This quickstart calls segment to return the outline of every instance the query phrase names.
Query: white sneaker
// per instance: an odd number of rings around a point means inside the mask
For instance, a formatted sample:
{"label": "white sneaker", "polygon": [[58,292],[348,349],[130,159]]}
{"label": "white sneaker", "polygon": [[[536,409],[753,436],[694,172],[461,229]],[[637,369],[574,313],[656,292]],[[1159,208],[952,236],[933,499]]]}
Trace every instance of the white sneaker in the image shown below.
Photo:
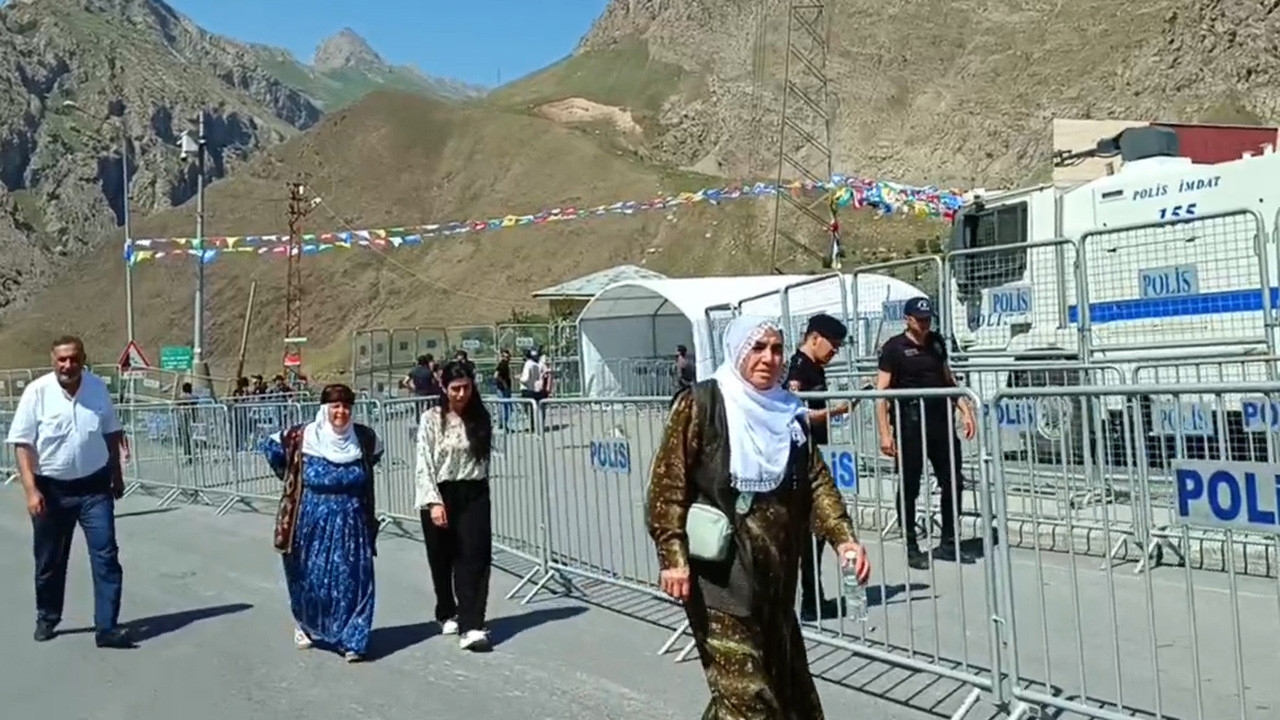
{"label": "white sneaker", "polygon": [[294,642],[296,649],[303,650],[309,649],[313,646],[313,642],[305,632],[299,628],[295,628],[294,635]]}
{"label": "white sneaker", "polygon": [[459,626],[456,619],[449,619],[441,622],[441,632],[445,635],[456,635],[459,631]]}
{"label": "white sneaker", "polygon": [[487,651],[491,649],[491,644],[489,636],[487,632],[480,630],[470,630],[463,634],[459,641],[459,648],[479,652]]}
{"label": "white sneaker", "polygon": [[344,658],[346,662],[351,663],[357,663],[362,661],[363,657],[357,653],[353,651],[348,651],[344,653]]}

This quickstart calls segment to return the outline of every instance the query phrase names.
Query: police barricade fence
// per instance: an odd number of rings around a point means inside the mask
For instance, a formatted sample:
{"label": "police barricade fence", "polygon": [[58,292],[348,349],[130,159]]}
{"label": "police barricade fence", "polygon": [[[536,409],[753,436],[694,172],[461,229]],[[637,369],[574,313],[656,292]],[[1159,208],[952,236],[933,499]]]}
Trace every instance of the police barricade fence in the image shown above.
{"label": "police barricade fence", "polygon": [[[1106,457],[1090,450],[1094,468],[1128,476],[1139,497],[1128,512],[1117,511],[1098,539],[1103,545],[1136,544],[1142,559],[1162,546],[1179,554],[1182,566],[1133,574],[1118,573],[1114,564],[1086,567],[1071,545],[1066,555],[1035,549],[1014,551],[1004,542],[997,549],[1001,615],[1009,630],[1008,661],[1014,683],[1010,694],[1017,702],[1066,714],[1112,720],[1148,715],[1206,718],[1270,718],[1280,706],[1280,690],[1269,675],[1275,657],[1269,643],[1255,640],[1280,634],[1274,575],[1280,529],[1280,462],[1275,429],[1264,423],[1280,404],[1280,383],[1178,384],[1126,387],[1027,388],[1002,390],[995,399],[1073,404],[1118,400],[1123,409],[1111,430],[1126,439],[1123,457]],[[997,528],[1008,531],[1007,463],[999,462],[1009,438],[991,432]],[[1240,454],[1230,439],[1238,428],[1227,420],[1231,408],[1262,423],[1264,452]],[[1211,408],[1209,442],[1196,442],[1180,430],[1197,408]],[[1170,445],[1160,426],[1167,421],[1175,431]],[[1103,445],[1094,437],[1080,439],[1094,449]],[[1165,406],[1173,418],[1160,418]]]}
{"label": "police barricade fence", "polygon": [[[985,400],[982,422],[995,421],[999,433],[1020,438],[1020,443],[1006,443],[1004,460],[1009,462],[1006,479],[1009,492],[1019,499],[1009,505],[1010,517],[1042,529],[1091,526],[1100,528],[1107,504],[1115,502],[1114,481],[1090,470],[1078,438],[1099,421],[1090,414],[1103,410],[1089,405],[1065,408],[1058,405],[1007,399],[999,404],[990,401],[1001,388],[1123,384],[1126,375],[1121,366],[1039,361],[999,362],[971,362],[953,369],[959,383]],[[839,450],[827,458],[834,472],[848,474],[855,457],[861,474],[895,475],[896,461],[881,453],[875,403],[854,402],[849,413],[832,417],[829,423],[832,447]],[[885,534],[897,526],[892,495],[880,498],[866,497],[860,500],[859,523],[865,528],[876,522]],[[977,470],[983,449],[978,443],[962,443],[959,452],[966,506],[975,507]],[[828,383],[836,388],[868,388],[875,375],[864,371],[855,376],[834,375]],[[1028,468],[1042,466],[1058,467],[1058,473],[1031,472]],[[1118,441],[1111,437],[1112,453],[1118,452]]]}
{"label": "police barricade fence", "polygon": [[[978,511],[974,525],[957,524],[960,563],[937,557],[924,570],[914,567],[905,545],[886,543],[884,535],[862,533],[874,567],[867,624],[823,620],[805,625],[806,639],[883,662],[955,680],[969,689],[953,717],[962,717],[985,695],[1023,715],[1031,705],[1068,708],[1098,718],[1124,717],[1130,709],[1170,708],[1167,697],[1213,682],[1219,667],[1205,668],[1199,649],[1234,639],[1236,695],[1267,683],[1245,680],[1241,618],[1266,617],[1254,600],[1267,594],[1249,584],[1249,563],[1273,562],[1276,556],[1238,547],[1260,534],[1277,535],[1276,490],[1259,489],[1259,479],[1280,477],[1273,453],[1250,461],[1189,451],[1185,443],[1166,464],[1153,463],[1144,441],[1153,425],[1141,398],[1154,397],[1180,408],[1209,396],[1254,398],[1240,413],[1265,423],[1280,406],[1280,385],[1192,386],[1169,387],[1039,387],[1002,389],[986,404],[970,389],[876,391],[853,390],[804,396],[867,409],[889,400],[900,457],[909,431],[919,432],[921,447],[930,447],[929,433],[952,433],[948,423],[910,425],[903,413],[919,412],[925,399],[965,399],[974,410],[978,464],[969,472],[947,473],[956,484],[975,477],[973,500],[961,503]],[[493,474],[495,544],[532,565],[510,597],[528,586],[525,603],[552,581],[564,589],[581,589],[574,579],[665,600],[656,583],[659,568],[644,516],[648,475],[660,444],[670,401],[666,397],[490,402],[491,413],[506,426],[495,431]],[[1127,517],[1103,516],[1104,542],[1145,544],[1159,536],[1164,546],[1207,554],[1203,533],[1218,533],[1226,578],[1183,564],[1186,611],[1178,634],[1161,635],[1168,623],[1164,575],[1121,576],[1107,563],[1100,574],[1081,572],[1074,544],[1064,553],[1009,549],[1011,480],[1017,473],[1062,472],[1048,465],[1020,467],[1004,453],[1015,443],[988,407],[1032,401],[1038,418],[1047,406],[1096,403],[1121,398],[1124,411],[1118,423],[1101,422],[1077,442],[1088,471],[1124,474],[1140,496]],[[419,520],[413,501],[417,400],[370,402],[356,412],[377,430],[385,448],[379,475],[379,511],[387,523]],[[175,464],[185,456],[172,406],[130,406],[121,413],[147,440],[134,457],[150,466],[134,471],[134,480],[163,486],[166,478],[178,478],[166,499],[219,491],[212,483],[184,475]],[[867,464],[864,451],[836,446],[820,448],[854,518],[869,504],[878,515],[877,527],[887,526],[904,485],[879,463]],[[243,497],[278,498],[279,486],[272,473],[269,489],[245,484],[266,467],[237,464],[261,452],[230,450],[235,481],[225,505]],[[1086,645],[1102,642],[1116,678],[1114,698],[1096,698],[1098,663],[1085,663]],[[1049,668],[1061,669],[1062,637],[1076,637],[1075,693],[1062,694]],[[292,404],[256,433],[260,437],[314,417],[315,407]],[[927,494],[915,507],[925,526],[916,535],[931,545],[941,524]],[[1124,463],[1098,450],[1100,433],[1128,438]],[[1147,704],[1123,694],[1120,679],[1148,679]],[[1164,647],[1181,647],[1191,642],[1190,665],[1164,663]],[[837,562],[828,551],[821,556],[826,587],[838,587]],[[1153,486],[1175,487],[1175,502],[1152,508]],[[1210,708],[1224,701],[1206,687],[1188,700]],[[234,440],[234,422],[224,408],[210,417]],[[1161,671],[1193,680],[1172,691]],[[681,623],[661,649],[668,651],[688,628]],[[1119,662],[1148,649],[1149,663]],[[1091,632],[1104,617],[1111,622],[1110,634]],[[1233,634],[1208,627],[1231,619]],[[943,442],[955,469],[955,443]],[[1053,591],[1055,584],[1070,583],[1072,594]],[[1049,612],[1054,603],[1071,603],[1062,613]],[[1145,627],[1147,632],[1131,647],[1129,637]],[[1012,621],[1015,611],[1023,619],[1022,634]],[[502,414],[507,405],[526,422]],[[1274,588],[1270,588],[1270,613],[1275,614]]]}
{"label": "police barricade fence", "polygon": [[[1076,297],[1081,354],[1088,357],[1099,351],[1245,347],[1272,343],[1269,327],[1274,308],[1271,293],[1261,292],[1261,306],[1247,312],[1246,304],[1258,300],[1257,289],[1273,287],[1268,277],[1271,260],[1264,220],[1255,210],[1242,208],[1099,229],[1082,234],[1078,242]],[[1244,298],[1223,296],[1222,303],[1243,303],[1241,312],[1225,313],[1206,324],[1203,315],[1168,313],[1167,308],[1195,297],[1205,287],[1220,287],[1227,282],[1254,290],[1243,290]]]}
{"label": "police barricade fence", "polygon": [[[17,481],[18,477],[17,464],[13,446],[3,441],[3,447],[0,447],[0,475],[4,477],[3,485],[7,485]],[[7,437],[13,418],[13,410],[1,410],[0,415],[0,441]]]}
{"label": "police barricade fence", "polygon": [[[549,511],[549,575],[565,586],[581,589],[620,589],[668,602],[658,585],[659,567],[645,517],[650,472],[663,439],[670,400],[666,398],[620,398],[607,400],[547,400],[549,418],[542,440]],[[807,640],[897,666],[957,681],[969,689],[954,717],[963,717],[982,696],[999,692],[994,580],[988,565],[932,566],[926,583],[909,580],[905,545],[890,546],[874,533],[863,539],[876,569],[876,581],[869,590],[872,622],[851,632],[847,621],[819,619],[805,623],[804,633]],[[825,456],[852,515],[868,499],[878,506],[892,508],[899,485],[888,478],[861,474],[858,452],[830,445],[818,449]],[[953,388],[927,391],[846,391],[804,397],[871,406],[881,399],[920,404],[922,395],[945,403],[963,397],[980,417],[982,403],[968,390]],[[977,476],[976,506],[984,528],[990,527],[989,499],[981,464]],[[823,552],[818,560],[826,588],[838,587],[838,566],[831,552]],[[677,626],[659,652],[669,651],[689,629],[686,622],[676,621]],[[989,532],[964,538],[967,548],[988,543]],[[933,511],[927,495],[918,507],[928,523]],[[689,642],[678,655],[681,659],[695,650]],[[937,431],[935,427],[915,427],[917,433]]]}

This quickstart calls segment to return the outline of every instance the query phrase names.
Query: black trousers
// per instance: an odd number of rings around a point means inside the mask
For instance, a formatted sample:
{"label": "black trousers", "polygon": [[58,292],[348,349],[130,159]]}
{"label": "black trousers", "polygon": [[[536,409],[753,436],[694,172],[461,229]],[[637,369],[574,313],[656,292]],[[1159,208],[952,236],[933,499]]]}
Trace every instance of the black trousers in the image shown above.
{"label": "black trousers", "polygon": [[960,469],[961,447],[952,422],[945,410],[927,413],[923,420],[904,411],[901,430],[897,432],[898,458],[901,486],[897,499],[898,519],[909,547],[917,547],[916,509],[926,457],[941,487],[942,543],[954,542],[955,524],[961,510],[961,490],[965,481]]}
{"label": "black trousers", "polygon": [[432,522],[428,508],[420,511],[427,555],[436,597],[435,620],[442,622],[456,617],[461,632],[484,629],[492,563],[492,529],[490,488],[488,481],[464,480],[440,482],[439,490],[447,516],[447,528],[439,528]]}
{"label": "black trousers", "polygon": [[123,577],[114,525],[114,499],[111,486],[112,469],[109,465],[91,475],[78,480],[62,481],[36,475],[36,486],[45,499],[45,514],[32,518],[37,620],[51,627],[56,626],[62,619],[69,556],[76,526],[80,525],[86,542],[93,579],[95,630],[100,633],[115,629],[119,620]]}

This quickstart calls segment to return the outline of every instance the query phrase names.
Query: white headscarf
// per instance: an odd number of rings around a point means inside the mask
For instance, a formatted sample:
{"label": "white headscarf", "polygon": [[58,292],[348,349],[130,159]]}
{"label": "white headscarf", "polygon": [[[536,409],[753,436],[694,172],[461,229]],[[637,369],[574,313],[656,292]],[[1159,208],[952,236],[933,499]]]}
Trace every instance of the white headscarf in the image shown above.
{"label": "white headscarf", "polygon": [[778,487],[785,477],[793,444],[804,441],[804,427],[801,420],[806,412],[804,405],[796,396],[779,386],[763,391],[755,389],[742,374],[741,365],[757,341],[769,330],[780,332],[776,324],[767,318],[740,316],[730,322],[724,334],[724,361],[713,374],[723,397],[730,444],[730,470],[733,486],[742,492],[768,492]]}
{"label": "white headscarf", "polygon": [[336,464],[346,464],[362,458],[362,451],[354,429],[354,423],[350,423],[340,432],[335,429],[329,419],[329,405],[322,404],[317,413],[315,420],[307,425],[303,431],[302,454],[317,457],[321,457]]}

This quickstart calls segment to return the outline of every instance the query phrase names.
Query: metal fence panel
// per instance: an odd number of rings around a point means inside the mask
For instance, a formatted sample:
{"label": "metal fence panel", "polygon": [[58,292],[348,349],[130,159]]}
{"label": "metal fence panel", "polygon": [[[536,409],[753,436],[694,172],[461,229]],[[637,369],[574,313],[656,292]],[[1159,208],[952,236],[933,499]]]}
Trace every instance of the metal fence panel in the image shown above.
{"label": "metal fence panel", "polygon": [[1068,238],[1017,244],[953,250],[945,256],[946,295],[943,299],[947,312],[947,333],[965,347],[965,354],[970,357],[983,355],[1033,357],[1076,355],[1079,329],[1070,321],[1068,309],[1076,304],[1076,266],[1078,251],[1076,243]]}
{"label": "metal fence panel", "polygon": [[[1261,718],[1274,716],[1280,695],[1268,674],[1272,651],[1251,638],[1275,636],[1280,629],[1274,579],[1248,577],[1250,567],[1274,561],[1277,535],[1275,479],[1280,470],[1274,451],[1254,462],[1237,462],[1224,453],[1228,426],[1223,422],[1228,396],[1280,397],[1280,384],[1259,385],[1158,385],[1126,388],[1104,387],[1014,389],[1002,391],[997,401],[1084,403],[1110,396],[1124,401],[1115,431],[1131,439],[1123,456],[1113,458],[1091,451],[1097,474],[1119,478],[1116,484],[1135,494],[1130,514],[1120,507],[1094,535],[1105,546],[1136,542],[1143,561],[1158,545],[1182,555],[1182,567],[1162,573],[1120,574],[1114,564],[1086,565],[1076,554],[1074,536],[1065,554],[1004,549],[1000,558],[1005,617],[1011,633],[1009,656],[1015,679],[1014,696],[1024,702],[1078,716],[1114,719],[1145,715],[1208,718]],[[1179,439],[1173,456],[1150,458],[1144,441],[1157,429],[1144,399],[1153,395],[1169,397],[1174,427],[1196,426],[1202,419],[1183,410],[1201,397],[1214,396],[1217,412],[1210,419],[1214,440],[1197,452]],[[1011,494],[1005,466],[996,464],[994,482],[1001,528],[1009,527],[1005,507]],[[1266,479],[1267,491],[1261,493],[1250,475]],[[1080,437],[1075,442],[1099,446],[1098,437]],[[1001,434],[994,434],[996,456],[1004,450]]]}
{"label": "metal fence panel", "polygon": [[1080,323],[1086,350],[1156,348],[1263,344],[1268,342],[1266,318],[1274,304],[1269,288],[1263,222],[1256,212],[1244,210],[1189,219],[1093,231],[1080,237],[1078,268],[1082,279],[1079,304],[1069,310],[1071,321]]}
{"label": "metal fence panel", "polygon": [[[1124,386],[1118,367],[1021,364],[965,368],[969,388],[925,391],[844,390],[803,396],[831,408],[852,407],[820,451],[874,564],[867,621],[806,621],[806,640],[958,683],[964,690],[946,712],[963,718],[983,696],[1020,718],[1033,706],[1107,720],[1139,716],[1271,718],[1280,703],[1280,687],[1269,681],[1270,644],[1245,640],[1280,633],[1274,578],[1280,534],[1280,383],[1197,383],[1180,364],[1172,384]],[[574,577],[660,599],[657,559],[644,517],[649,476],[668,419],[669,397],[487,402],[496,425],[491,474],[495,545],[532,566],[512,595],[529,585],[526,601],[553,580],[569,586]],[[128,403],[118,408],[132,447],[126,473],[131,490],[163,492],[162,503],[185,500],[273,509],[281,487],[260,453],[266,436],[315,417],[318,402]],[[379,515],[409,529],[420,522],[415,500],[416,430],[426,401],[408,399],[360,402],[353,416],[377,430],[385,451],[376,476]],[[900,511],[924,549],[941,542],[942,503],[929,469],[964,507],[950,537],[961,548],[956,563],[938,556],[922,567],[894,537]],[[945,457],[921,458],[921,491],[914,513],[901,510],[904,460],[941,435]],[[951,444],[959,399],[974,409],[976,437]],[[894,459],[884,455],[875,413],[883,402],[892,415]],[[838,587],[837,560],[824,550],[817,558],[827,588]],[[926,400],[952,414],[937,422],[909,423],[912,412],[927,419]],[[1250,454],[1240,455],[1234,436],[1251,436]],[[1140,573],[1120,573],[1122,559],[1136,559]],[[1157,567],[1164,553],[1181,559],[1178,567]],[[1100,569],[1094,556],[1099,545],[1112,556]],[[1057,455],[1045,457],[1036,443],[1055,447]],[[1199,373],[1234,373],[1224,364]],[[12,461],[7,447],[0,468]]]}
{"label": "metal fence panel", "polygon": [[850,313],[856,316],[856,323],[849,325],[854,341],[850,350],[854,360],[874,357],[885,340],[902,331],[903,307],[906,299],[894,292],[894,288],[877,276],[883,276],[909,284],[933,300],[938,310],[938,330],[945,333],[950,326],[950,319],[947,314],[948,299],[942,290],[943,262],[941,257],[934,255],[924,255],[915,257],[857,267],[849,277]]}

